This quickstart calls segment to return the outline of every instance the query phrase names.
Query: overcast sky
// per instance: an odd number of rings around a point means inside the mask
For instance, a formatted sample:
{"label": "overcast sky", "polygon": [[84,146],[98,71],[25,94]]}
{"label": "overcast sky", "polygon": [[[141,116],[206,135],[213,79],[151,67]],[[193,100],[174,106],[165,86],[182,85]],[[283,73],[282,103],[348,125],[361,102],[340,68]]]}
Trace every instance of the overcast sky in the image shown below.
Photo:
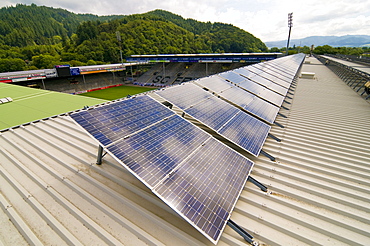
{"label": "overcast sky", "polygon": [[338,36],[347,35],[370,35],[370,1],[364,0],[255,0],[168,0],[161,1],[155,0],[53,0],[25,0],[21,1],[11,0],[0,0],[0,7],[15,5],[17,3],[42,5],[66,9],[75,13],[90,13],[98,15],[104,15],[121,14],[126,15],[142,13],[157,9],[163,9],[179,15],[185,18],[191,18],[200,21],[220,22],[232,24],[249,32],[264,42],[271,41],[286,40],[288,35],[288,13],[293,12],[293,25],[291,37],[293,39],[315,36],[334,35]]}

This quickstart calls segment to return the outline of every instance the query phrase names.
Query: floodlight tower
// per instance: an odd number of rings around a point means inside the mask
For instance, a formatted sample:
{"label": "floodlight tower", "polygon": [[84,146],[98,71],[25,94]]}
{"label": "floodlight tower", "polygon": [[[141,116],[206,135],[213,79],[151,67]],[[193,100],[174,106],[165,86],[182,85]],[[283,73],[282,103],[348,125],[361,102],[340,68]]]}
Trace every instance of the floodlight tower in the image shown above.
{"label": "floodlight tower", "polygon": [[289,43],[290,41],[291,29],[293,25],[292,21],[293,19],[293,13],[288,13],[288,23],[289,31],[288,38],[287,42],[286,55],[288,55]]}
{"label": "floodlight tower", "polygon": [[116,31],[116,34],[117,40],[119,44],[120,51],[120,55],[121,63],[123,64],[122,48],[122,41],[121,36],[119,31]]}

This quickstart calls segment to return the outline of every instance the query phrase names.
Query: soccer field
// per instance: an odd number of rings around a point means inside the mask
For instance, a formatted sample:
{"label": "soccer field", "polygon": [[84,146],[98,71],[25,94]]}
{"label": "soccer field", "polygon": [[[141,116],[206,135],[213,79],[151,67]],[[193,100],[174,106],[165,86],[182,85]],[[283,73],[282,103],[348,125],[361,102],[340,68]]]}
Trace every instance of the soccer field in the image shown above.
{"label": "soccer field", "polygon": [[106,102],[107,101],[95,98],[81,97],[64,93],[31,88],[10,84],[0,83],[0,98],[11,97],[13,101],[6,103],[0,105],[0,130],[12,127],[18,125],[67,112],[83,108],[85,106],[92,106]]}
{"label": "soccer field", "polygon": [[130,86],[126,86],[124,85],[122,86],[114,87],[106,89],[100,90],[79,94],[80,95],[84,96],[91,97],[108,100],[114,100],[125,97],[129,95],[133,95],[152,90],[156,89],[157,88],[149,87]]}

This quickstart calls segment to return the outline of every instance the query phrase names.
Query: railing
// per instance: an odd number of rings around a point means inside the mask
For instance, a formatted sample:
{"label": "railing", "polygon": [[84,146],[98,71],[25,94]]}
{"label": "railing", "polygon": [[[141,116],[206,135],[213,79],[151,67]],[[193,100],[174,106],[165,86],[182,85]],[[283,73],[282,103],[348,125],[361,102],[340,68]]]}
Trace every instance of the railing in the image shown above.
{"label": "railing", "polygon": [[[354,90],[362,97],[367,101],[370,97],[370,90],[369,88],[370,74],[366,73],[355,68],[341,63],[327,58],[322,56],[315,56],[319,60],[335,73],[339,77],[349,86]],[[334,57],[337,58],[339,57]]]}

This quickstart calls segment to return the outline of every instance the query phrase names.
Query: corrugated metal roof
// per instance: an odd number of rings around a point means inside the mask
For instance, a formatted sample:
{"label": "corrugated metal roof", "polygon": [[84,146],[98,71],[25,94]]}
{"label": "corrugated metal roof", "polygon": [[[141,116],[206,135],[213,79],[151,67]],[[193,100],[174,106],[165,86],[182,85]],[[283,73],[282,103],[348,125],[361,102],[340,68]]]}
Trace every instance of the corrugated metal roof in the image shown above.
{"label": "corrugated metal roof", "polygon": [[[260,245],[365,245],[370,243],[370,211],[369,207],[370,195],[370,156],[369,151],[370,116],[369,103],[362,99],[327,68],[314,58],[310,58],[311,64],[303,64],[302,71],[315,73],[316,79],[299,79],[295,89],[294,97],[285,104],[290,110],[280,110],[289,118],[278,117],[278,122],[286,128],[273,125],[271,133],[283,141],[279,142],[269,137],[263,149],[278,159],[274,162],[263,156],[252,158],[256,163],[251,175],[270,188],[266,194],[248,181],[231,218],[253,235]],[[0,133],[0,203],[3,210],[0,214],[0,242],[5,245],[120,245],[212,245],[209,241],[168,207],[127,171],[108,155],[104,157],[103,165],[95,165],[98,146],[86,133],[76,126],[69,116],[60,116]],[[218,245],[245,245],[245,241],[227,226]]]}

